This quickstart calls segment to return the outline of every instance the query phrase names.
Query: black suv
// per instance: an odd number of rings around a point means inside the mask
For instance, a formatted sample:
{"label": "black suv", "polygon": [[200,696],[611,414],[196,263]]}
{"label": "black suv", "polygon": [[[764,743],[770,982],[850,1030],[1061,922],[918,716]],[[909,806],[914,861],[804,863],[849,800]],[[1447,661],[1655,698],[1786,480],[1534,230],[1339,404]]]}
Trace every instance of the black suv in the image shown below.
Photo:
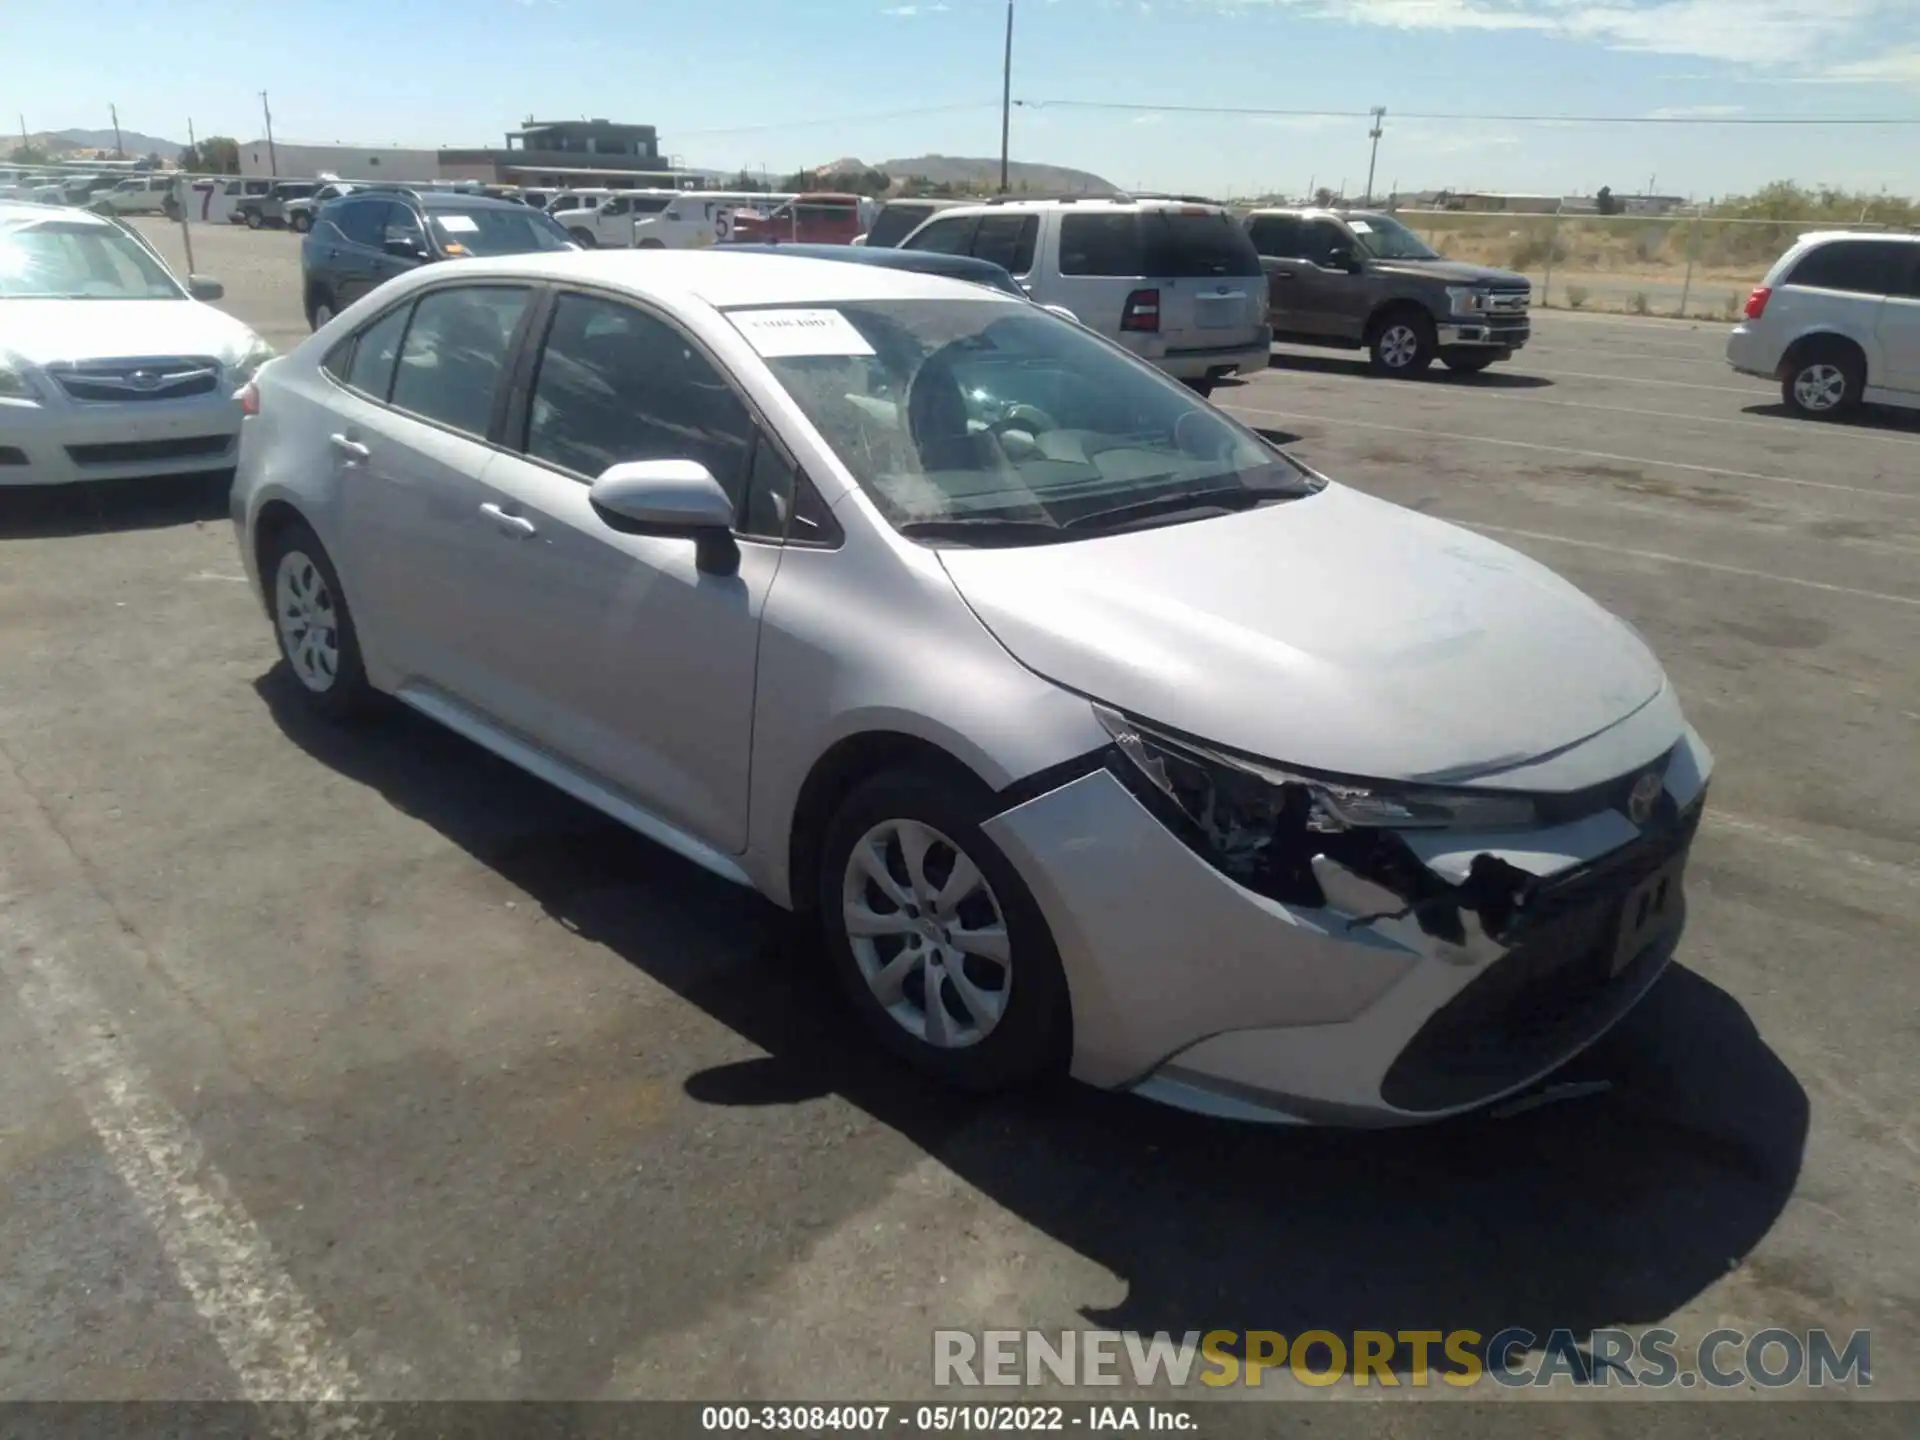
{"label": "black suv", "polygon": [[519,203],[471,194],[376,186],[357,189],[324,205],[315,215],[301,248],[304,309],[314,330],[386,280],[424,264],[446,259],[572,249],[577,248],[562,227],[539,211]]}

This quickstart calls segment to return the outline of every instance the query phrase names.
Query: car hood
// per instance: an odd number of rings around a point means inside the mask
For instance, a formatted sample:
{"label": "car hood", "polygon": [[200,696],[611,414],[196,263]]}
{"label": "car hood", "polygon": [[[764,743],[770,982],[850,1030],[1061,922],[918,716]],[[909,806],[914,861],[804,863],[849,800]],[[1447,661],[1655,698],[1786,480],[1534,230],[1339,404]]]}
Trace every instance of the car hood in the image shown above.
{"label": "car hood", "polygon": [[126,357],[205,356],[231,363],[241,357],[257,338],[247,326],[209,305],[191,300],[34,300],[0,299],[0,347],[40,366],[66,361]]}
{"label": "car hood", "polygon": [[1531,288],[1527,276],[1504,269],[1451,260],[1417,261],[1416,260],[1372,261],[1372,268],[1379,273],[1435,279],[1452,284],[1498,284],[1503,286]]}
{"label": "car hood", "polygon": [[1016,659],[1055,682],[1139,717],[1247,754],[1313,769],[1380,779],[1462,780],[1550,754],[1606,730],[1648,703],[1666,684],[1658,660],[1627,626],[1545,567],[1480,535],[1332,484],[1319,494],[1245,513],[1063,544],[1009,549],[942,549],[944,567],[971,608]]}

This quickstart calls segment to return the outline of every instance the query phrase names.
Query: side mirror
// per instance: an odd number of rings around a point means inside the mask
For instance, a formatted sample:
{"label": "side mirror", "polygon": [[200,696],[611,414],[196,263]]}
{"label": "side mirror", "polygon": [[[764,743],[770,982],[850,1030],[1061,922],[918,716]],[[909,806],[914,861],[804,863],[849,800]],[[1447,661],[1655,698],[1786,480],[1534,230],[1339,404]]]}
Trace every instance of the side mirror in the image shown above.
{"label": "side mirror", "polygon": [[738,573],[740,554],[732,533],[735,506],[704,464],[689,460],[652,460],[616,464],[602,473],[589,489],[589,501],[602,521],[619,533],[690,538],[696,543],[696,567],[703,573],[726,576]]}
{"label": "side mirror", "polygon": [[1347,271],[1351,273],[1358,273],[1362,267],[1356,252],[1351,246],[1340,245],[1335,247],[1329,252],[1328,267]]}
{"label": "side mirror", "polygon": [[205,302],[217,301],[223,298],[225,293],[223,284],[217,279],[202,275],[190,275],[187,280],[187,289],[193,299]]}
{"label": "side mirror", "polygon": [[382,248],[388,255],[407,260],[423,260],[429,258],[429,253],[423,245],[416,241],[397,238],[389,238],[384,241]]}

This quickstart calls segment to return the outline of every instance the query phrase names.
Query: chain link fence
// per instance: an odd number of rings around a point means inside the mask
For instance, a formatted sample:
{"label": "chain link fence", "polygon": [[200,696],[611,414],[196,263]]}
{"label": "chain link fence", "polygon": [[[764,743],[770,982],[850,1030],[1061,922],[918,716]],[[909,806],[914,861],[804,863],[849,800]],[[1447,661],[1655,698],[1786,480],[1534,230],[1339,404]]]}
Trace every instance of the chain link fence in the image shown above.
{"label": "chain link fence", "polygon": [[1723,218],[1695,209],[1660,215],[1601,215],[1590,213],[1470,212],[1400,208],[1395,215],[1447,258],[1513,269],[1534,282],[1534,305],[1730,322],[1738,318],[1747,297],[1774,262],[1800,235],[1821,230],[1886,231],[1882,224]]}

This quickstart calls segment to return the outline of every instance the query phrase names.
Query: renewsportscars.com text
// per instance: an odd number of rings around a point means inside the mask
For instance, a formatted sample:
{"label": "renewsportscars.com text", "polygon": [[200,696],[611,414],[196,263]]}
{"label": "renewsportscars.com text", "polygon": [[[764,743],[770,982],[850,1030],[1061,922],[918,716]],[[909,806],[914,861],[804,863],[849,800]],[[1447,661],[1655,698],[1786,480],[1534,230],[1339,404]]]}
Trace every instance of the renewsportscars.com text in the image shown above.
{"label": "renewsportscars.com text", "polygon": [[933,1383],[938,1387],[1024,1386],[1259,1387],[1268,1383],[1370,1386],[1607,1386],[1702,1389],[1872,1386],[1871,1332],[1716,1329],[1694,1339],[1666,1329],[1534,1332],[1517,1326],[1486,1335],[1474,1330],[1306,1331],[1291,1337],[1272,1331],[1157,1332],[1151,1336],[1116,1331],[942,1330],[933,1332]]}

